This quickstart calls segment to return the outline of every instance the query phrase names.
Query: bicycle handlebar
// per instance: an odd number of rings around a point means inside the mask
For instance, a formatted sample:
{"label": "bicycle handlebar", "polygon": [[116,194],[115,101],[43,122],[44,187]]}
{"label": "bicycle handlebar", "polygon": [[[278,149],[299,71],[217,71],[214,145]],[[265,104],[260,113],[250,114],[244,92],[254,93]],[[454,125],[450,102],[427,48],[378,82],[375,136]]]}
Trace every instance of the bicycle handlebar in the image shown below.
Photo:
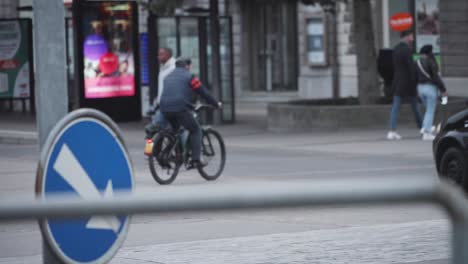
{"label": "bicycle handlebar", "polygon": [[194,106],[194,111],[199,112],[203,109],[205,108],[208,109],[217,109],[219,108],[212,105],[206,104],[197,104],[195,105]]}

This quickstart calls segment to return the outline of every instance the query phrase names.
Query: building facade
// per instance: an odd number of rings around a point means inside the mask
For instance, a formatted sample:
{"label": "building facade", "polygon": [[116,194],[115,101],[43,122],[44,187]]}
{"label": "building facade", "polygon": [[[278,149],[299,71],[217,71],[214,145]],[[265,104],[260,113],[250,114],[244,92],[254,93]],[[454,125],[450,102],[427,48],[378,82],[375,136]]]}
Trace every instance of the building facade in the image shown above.
{"label": "building facade", "polygon": [[[356,97],[358,93],[357,74],[357,62],[354,45],[352,3],[337,5],[335,15],[324,12],[321,7],[304,5],[299,1],[255,1],[240,0],[229,3],[227,13],[233,16],[234,25],[235,61],[235,82],[237,101],[248,101],[254,99],[271,101],[278,100]],[[466,35],[468,26],[468,2],[464,0],[447,1],[433,0],[385,0],[372,2],[373,27],[375,38],[375,49],[377,54],[380,49],[392,49],[399,41],[399,32],[392,30],[389,21],[396,13],[408,13],[414,17],[413,28],[416,40],[414,47],[415,53],[425,44],[432,44],[441,62],[442,73],[452,95],[468,96],[468,89],[464,88],[468,74],[468,49],[468,39]],[[382,91],[384,87],[375,87]]]}
{"label": "building facade", "polygon": [[[358,96],[357,71],[357,62],[354,45],[352,3],[338,3],[334,15],[324,11],[320,6],[305,5],[298,1],[279,0],[275,1],[255,0],[219,0],[219,15],[230,16],[232,23],[232,71],[226,72],[232,80],[236,102],[261,102],[284,101],[296,99],[320,99],[354,97]],[[390,49],[399,42],[399,33],[392,29],[389,22],[393,15],[406,12],[414,17],[413,28],[416,36],[415,51],[425,44],[433,44],[440,60],[441,69],[451,95],[468,96],[468,89],[464,88],[468,74],[468,4],[467,0],[373,0],[372,4],[376,54],[381,49]],[[31,15],[32,12],[18,12],[18,7],[32,5],[32,0],[0,0],[0,18],[8,18]],[[206,16],[210,0],[185,0],[176,12],[177,16],[194,16],[186,10],[205,10]],[[142,34],[148,31],[148,11],[139,6],[139,30]],[[143,85],[143,102],[148,101],[148,87]],[[197,49],[205,49],[199,45]],[[70,41],[74,37],[69,35]]]}
{"label": "building facade", "polygon": [[441,49],[442,73],[446,80],[449,91],[454,90],[455,94],[467,96],[468,94],[468,89],[466,85],[468,81],[468,1],[462,0],[455,0],[451,1],[440,1],[440,21],[441,31],[440,35]]}

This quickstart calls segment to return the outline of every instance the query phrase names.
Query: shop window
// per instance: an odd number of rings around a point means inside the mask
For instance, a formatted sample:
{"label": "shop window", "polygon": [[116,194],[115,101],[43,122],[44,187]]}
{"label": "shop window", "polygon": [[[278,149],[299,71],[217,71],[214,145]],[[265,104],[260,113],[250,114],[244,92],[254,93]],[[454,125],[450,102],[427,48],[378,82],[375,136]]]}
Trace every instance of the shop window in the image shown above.
{"label": "shop window", "polygon": [[[434,48],[434,53],[440,53],[440,35],[439,0],[403,0],[393,1],[389,0],[388,3],[388,18],[397,13],[408,13],[413,15],[414,21],[413,29],[415,34],[415,54],[423,45],[431,44]],[[397,45],[400,40],[399,32],[391,30],[390,29],[389,36],[390,47]]]}
{"label": "shop window", "polygon": [[[414,1],[406,0],[400,0],[396,1],[390,0],[389,2],[388,0],[389,6],[389,16],[387,17],[392,17],[392,15],[399,13],[407,13],[412,14],[413,6]],[[394,31],[390,29],[389,36],[390,43],[390,47],[393,47],[397,45],[400,41],[400,32]],[[389,21],[384,22],[389,24]]]}
{"label": "shop window", "polygon": [[418,52],[422,46],[429,44],[432,45],[434,53],[440,53],[440,31],[439,8],[439,0],[417,0],[415,3],[415,17],[416,23],[415,27],[416,31],[416,47]]}

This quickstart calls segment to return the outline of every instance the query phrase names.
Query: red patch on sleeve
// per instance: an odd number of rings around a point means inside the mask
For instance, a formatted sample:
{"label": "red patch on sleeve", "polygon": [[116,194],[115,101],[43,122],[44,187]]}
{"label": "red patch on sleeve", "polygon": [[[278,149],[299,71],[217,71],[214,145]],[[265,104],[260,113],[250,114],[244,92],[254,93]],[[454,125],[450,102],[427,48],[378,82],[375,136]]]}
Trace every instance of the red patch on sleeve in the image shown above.
{"label": "red patch on sleeve", "polygon": [[197,90],[195,89],[199,89],[202,85],[201,81],[197,78],[193,78],[191,81],[191,83],[192,89]]}

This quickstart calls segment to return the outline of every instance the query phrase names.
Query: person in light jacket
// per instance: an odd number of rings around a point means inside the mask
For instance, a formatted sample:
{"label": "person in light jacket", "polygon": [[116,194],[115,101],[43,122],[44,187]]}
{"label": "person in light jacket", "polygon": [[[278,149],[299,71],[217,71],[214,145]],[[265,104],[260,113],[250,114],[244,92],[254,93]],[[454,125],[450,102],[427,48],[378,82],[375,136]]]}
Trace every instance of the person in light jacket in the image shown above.
{"label": "person in light jacket", "polygon": [[420,58],[417,62],[418,90],[419,95],[424,103],[425,107],[425,112],[421,132],[423,140],[433,140],[435,137],[432,130],[438,95],[438,90],[444,96],[448,95],[445,85],[440,76],[438,66],[433,53],[433,45],[425,45],[420,50]]}
{"label": "person in light jacket", "polygon": [[152,109],[147,113],[152,116],[151,121],[145,128],[147,135],[151,135],[151,134],[159,129],[167,127],[169,123],[159,109],[160,99],[161,101],[161,96],[164,90],[164,81],[167,76],[175,69],[175,65],[176,61],[174,57],[171,49],[166,47],[159,48],[158,56],[158,60],[160,64],[160,68],[158,76],[158,87],[157,96],[153,103]]}

